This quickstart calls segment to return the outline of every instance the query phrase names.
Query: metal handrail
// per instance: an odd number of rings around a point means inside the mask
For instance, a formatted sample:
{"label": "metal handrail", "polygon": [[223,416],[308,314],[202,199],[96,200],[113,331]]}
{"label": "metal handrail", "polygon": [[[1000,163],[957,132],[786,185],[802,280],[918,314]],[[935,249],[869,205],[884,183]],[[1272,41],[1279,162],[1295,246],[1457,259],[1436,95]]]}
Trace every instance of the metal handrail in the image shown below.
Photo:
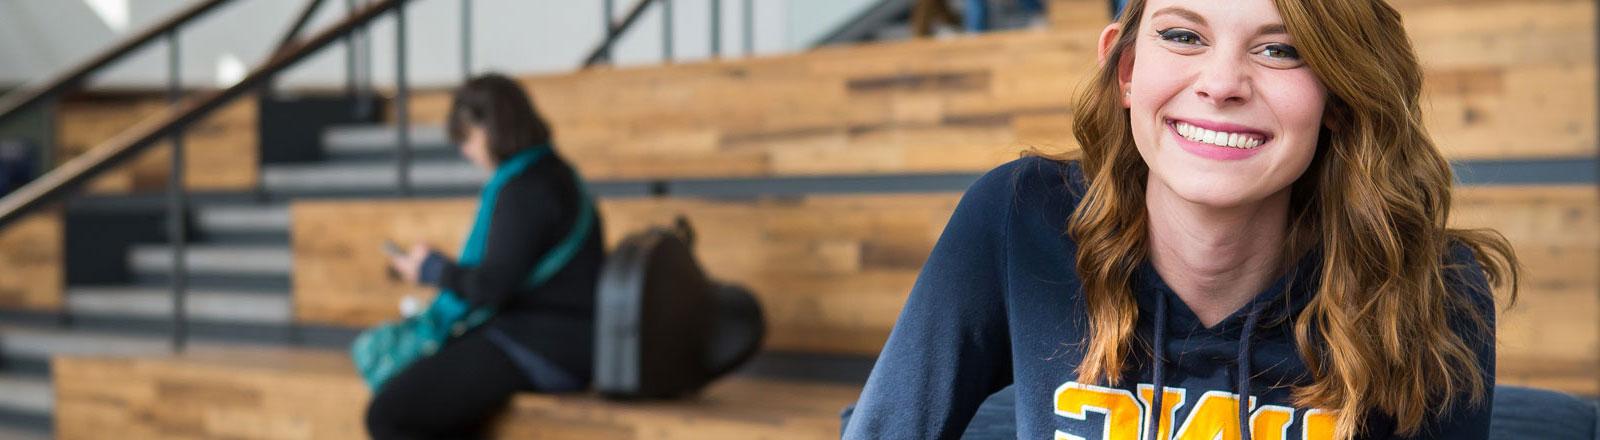
{"label": "metal handrail", "polygon": [[323,0],[310,0],[301,10],[296,19],[285,33],[279,40],[278,44],[274,47],[274,53],[281,52],[297,41],[299,34],[322,4]]}
{"label": "metal handrail", "polygon": [[204,0],[131,37],[127,38],[78,65],[43,82],[43,85],[26,87],[0,97],[0,124],[38,103],[82,84],[90,75],[127,56],[148,44],[159,39],[165,38],[168,34],[211,11],[234,0]]}
{"label": "metal handrail", "polygon": [[80,186],[87,180],[126,161],[182,127],[208,115],[228,102],[249,92],[276,74],[386,12],[410,0],[383,0],[364,8],[329,29],[310,38],[304,42],[273,57],[262,66],[232,86],[199,99],[190,100],[168,110],[160,116],[143,121],[127,131],[52,170],[0,200],[0,228],[3,228],[20,217]]}
{"label": "metal handrail", "polygon": [[[610,51],[617,39],[636,23],[650,5],[657,0],[638,0],[623,18],[613,24],[608,24],[607,31],[603,39],[586,57],[583,66],[588,67],[610,59]],[[610,0],[606,0],[605,10],[607,14],[606,21],[611,23],[609,15],[610,7]]]}

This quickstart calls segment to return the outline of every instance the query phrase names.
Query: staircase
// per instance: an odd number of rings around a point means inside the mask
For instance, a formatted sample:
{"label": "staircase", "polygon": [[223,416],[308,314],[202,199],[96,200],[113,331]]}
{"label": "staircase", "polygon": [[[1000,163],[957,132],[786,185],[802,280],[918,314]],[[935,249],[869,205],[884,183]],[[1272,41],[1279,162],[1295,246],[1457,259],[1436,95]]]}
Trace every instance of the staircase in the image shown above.
{"label": "staircase", "polygon": [[[328,159],[320,162],[263,166],[261,194],[210,194],[197,198],[192,205],[193,236],[188,251],[189,290],[186,298],[191,348],[301,346],[342,350],[354,335],[356,329],[296,326],[292,319],[289,199],[311,197],[385,197],[395,195],[395,130],[382,124],[332,127],[323,134]],[[0,439],[49,438],[53,400],[49,366],[51,356],[61,354],[159,354],[172,352],[171,248],[163,242],[133,245],[125,257],[133,278],[127,283],[110,285],[69,285],[62,315],[0,310]],[[412,182],[418,195],[473,195],[487,175],[461,159],[449,145],[442,127],[416,127],[411,135],[413,150]],[[165,202],[159,195],[94,196],[68,203],[73,207],[152,209]]]}

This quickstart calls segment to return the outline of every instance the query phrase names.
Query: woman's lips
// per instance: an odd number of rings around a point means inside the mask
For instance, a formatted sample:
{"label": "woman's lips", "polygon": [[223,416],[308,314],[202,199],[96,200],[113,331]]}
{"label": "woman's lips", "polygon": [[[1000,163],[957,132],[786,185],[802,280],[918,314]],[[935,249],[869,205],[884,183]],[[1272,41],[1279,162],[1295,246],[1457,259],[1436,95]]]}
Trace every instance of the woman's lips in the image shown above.
{"label": "woman's lips", "polygon": [[[1168,126],[1168,131],[1181,148],[1195,155],[1214,160],[1230,161],[1247,159],[1254,156],[1270,144],[1272,138],[1263,132],[1243,126],[1202,121],[1178,120],[1168,119],[1164,125]],[[1237,131],[1225,131],[1230,128]],[[1180,124],[1185,126],[1180,130]]]}

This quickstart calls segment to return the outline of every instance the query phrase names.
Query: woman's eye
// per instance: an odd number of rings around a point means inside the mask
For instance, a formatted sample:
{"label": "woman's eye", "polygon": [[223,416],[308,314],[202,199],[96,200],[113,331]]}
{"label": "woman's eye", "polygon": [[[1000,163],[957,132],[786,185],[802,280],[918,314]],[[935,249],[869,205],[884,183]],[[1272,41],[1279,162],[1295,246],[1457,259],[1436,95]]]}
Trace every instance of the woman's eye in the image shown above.
{"label": "woman's eye", "polygon": [[1270,58],[1274,58],[1292,60],[1298,60],[1300,57],[1296,49],[1291,46],[1280,44],[1273,44],[1264,48],[1262,53]]}
{"label": "woman's eye", "polygon": [[1199,36],[1191,31],[1180,29],[1167,29],[1158,31],[1159,37],[1164,40],[1182,44],[1197,45],[1201,43]]}

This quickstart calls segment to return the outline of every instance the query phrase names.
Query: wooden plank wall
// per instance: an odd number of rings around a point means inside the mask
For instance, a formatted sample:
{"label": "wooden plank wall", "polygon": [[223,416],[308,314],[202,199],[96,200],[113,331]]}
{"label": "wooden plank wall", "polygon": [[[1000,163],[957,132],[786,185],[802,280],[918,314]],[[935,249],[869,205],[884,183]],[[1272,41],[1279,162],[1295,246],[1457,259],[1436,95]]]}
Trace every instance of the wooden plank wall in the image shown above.
{"label": "wooden plank wall", "polygon": [[[201,191],[240,191],[254,189],[258,175],[257,104],[248,94],[189,127],[185,140],[186,153],[185,180],[188,188]],[[164,97],[135,94],[97,97],[92,95],[64,101],[60,104],[56,122],[58,144],[54,158],[58,165],[119,135],[142,121],[162,115],[168,107]],[[102,193],[164,190],[169,175],[170,143],[162,142],[134,159],[129,165],[111,171],[90,183],[89,190]]]}
{"label": "wooden plank wall", "polygon": [[[367,437],[362,418],[370,396],[344,353],[336,351],[273,349],[214,351],[195,349],[183,356],[134,358],[106,357],[57,357],[52,363],[56,399],[55,422],[57,439],[100,439],[112,434],[118,439],[350,439]],[[548,395],[522,394],[515,397],[508,411],[495,424],[493,438],[524,439],[694,439],[717,438],[811,439],[838,438],[840,409],[855,399],[859,391],[849,386],[736,378],[718,382],[697,398],[667,402],[607,402],[588,394]]]}
{"label": "wooden plank wall", "polygon": [[1457,191],[1453,224],[1458,227],[1475,228],[1494,228],[1512,242],[1524,267],[1519,301],[1499,316],[1499,383],[1527,385],[1579,393],[1592,396],[1600,395],[1600,190],[1593,186],[1544,187],[1512,187],[1475,187]]}
{"label": "wooden plank wall", "polygon": [[63,229],[60,209],[47,209],[31,215],[0,231],[0,308],[16,310],[45,311],[59,311],[63,305],[64,275],[62,263],[63,243]]}

